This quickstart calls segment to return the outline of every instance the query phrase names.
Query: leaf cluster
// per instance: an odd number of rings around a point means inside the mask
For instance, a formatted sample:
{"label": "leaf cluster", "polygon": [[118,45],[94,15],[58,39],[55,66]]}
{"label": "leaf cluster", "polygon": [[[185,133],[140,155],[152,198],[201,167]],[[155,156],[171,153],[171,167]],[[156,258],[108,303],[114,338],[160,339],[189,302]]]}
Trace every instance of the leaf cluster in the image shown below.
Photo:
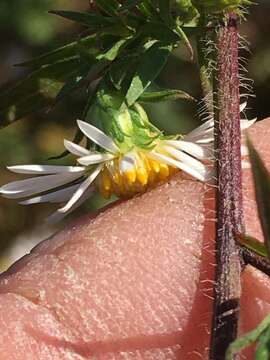
{"label": "leaf cluster", "polygon": [[[190,21],[196,19],[197,13],[189,1],[151,0],[128,0],[124,1],[110,0],[96,0],[90,12],[78,12],[62,10],[50,11],[55,15],[80,24],[85,28],[84,35],[75,41],[29,61],[16,65],[28,68],[31,72],[28,77],[0,95],[0,127],[3,127],[31,113],[46,107],[50,108],[58,101],[80,87],[84,89],[88,97],[94,98],[99,88],[97,81],[104,89],[104,82],[107,88],[120,94],[123,101],[130,107],[143,95],[146,89],[156,78],[166,63],[171,52],[183,40],[191,50],[188,38],[195,30],[194,24],[190,25]],[[184,97],[190,99],[189,96],[176,90],[145,95],[144,101]]]}

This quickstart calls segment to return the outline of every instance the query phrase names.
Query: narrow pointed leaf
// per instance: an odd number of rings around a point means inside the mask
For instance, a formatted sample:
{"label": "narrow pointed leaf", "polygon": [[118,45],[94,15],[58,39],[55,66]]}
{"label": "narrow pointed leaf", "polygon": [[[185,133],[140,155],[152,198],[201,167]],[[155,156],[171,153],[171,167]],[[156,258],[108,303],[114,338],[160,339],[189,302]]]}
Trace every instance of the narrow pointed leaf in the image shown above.
{"label": "narrow pointed leaf", "polygon": [[264,236],[264,239],[268,254],[269,259],[270,257],[270,176],[265,166],[258,153],[253,146],[249,138],[247,141],[247,145],[249,149],[249,157],[251,162],[254,181],[255,183],[255,188],[257,204],[260,219]]}
{"label": "narrow pointed leaf", "polygon": [[160,0],[158,1],[160,13],[161,18],[164,20],[167,25],[170,25],[172,21],[170,5],[171,1],[169,0]]}
{"label": "narrow pointed leaf", "polygon": [[[268,316],[261,322],[257,328],[242,336],[237,339],[231,344],[230,345],[226,353],[226,357],[225,360],[233,360],[235,355],[244,349],[256,342],[260,337],[270,326],[270,316]],[[257,357],[255,359],[257,360],[262,359]]]}
{"label": "narrow pointed leaf", "polygon": [[84,12],[78,12],[62,10],[52,10],[48,13],[56,15],[75,22],[82,24],[91,28],[101,28],[101,27],[110,25],[114,22],[112,18],[101,16],[101,15]]}
{"label": "narrow pointed leaf", "polygon": [[99,8],[109,15],[113,16],[117,16],[118,15],[118,11],[120,7],[120,2],[119,2],[116,0],[96,0],[95,3]]}
{"label": "narrow pointed leaf", "polygon": [[113,64],[112,65],[109,72],[109,78],[114,87],[118,90],[120,90],[123,83],[126,78],[133,67],[134,66],[134,62],[132,60],[128,60],[125,58],[118,61],[117,61]]}
{"label": "narrow pointed leaf", "polygon": [[85,79],[88,72],[88,67],[84,69],[83,69],[82,73],[77,75],[74,77],[73,77],[68,81],[65,84],[61,89],[57,95],[55,100],[56,102],[59,101],[76,89],[82,84]]}
{"label": "narrow pointed leaf", "polygon": [[263,243],[255,238],[244,234],[242,234],[237,236],[238,240],[243,246],[261,256],[266,257],[267,257],[267,250],[264,244],[265,243]]}
{"label": "narrow pointed leaf", "polygon": [[172,48],[171,46],[165,46],[159,43],[155,43],[143,54],[138,66],[136,73],[132,80],[126,96],[127,104],[130,106],[135,103],[137,99],[141,96],[144,91],[159,74],[162,69],[166,63]]}
{"label": "narrow pointed leaf", "polygon": [[194,57],[194,52],[191,44],[188,37],[180,25],[178,27],[177,25],[176,31],[182,39],[183,40],[186,47],[190,55],[191,61],[193,61]]}
{"label": "narrow pointed leaf", "polygon": [[149,103],[147,102],[152,103],[164,101],[171,101],[180,99],[184,99],[192,101],[196,100],[191,96],[185,92],[180,90],[171,90],[167,89],[169,90],[163,90],[151,92],[145,92],[139,97],[139,101],[142,102]]}
{"label": "narrow pointed leaf", "polygon": [[143,1],[142,1],[138,4],[138,8],[143,15],[149,19],[155,17],[159,15],[156,10],[156,6],[151,3],[151,1],[145,0]]}
{"label": "narrow pointed leaf", "polygon": [[15,87],[7,91],[0,96],[0,127],[3,127],[31,113],[53,104],[55,101],[59,92],[62,88],[66,81],[80,74],[80,73],[85,66],[86,65],[75,59],[64,61],[54,64],[45,66],[29,75],[26,79],[22,81]]}
{"label": "narrow pointed leaf", "polygon": [[73,42],[40,56],[28,61],[21,63],[15,65],[18,66],[22,66],[27,67],[38,68],[42,66],[52,64],[61,61],[72,59],[80,57],[80,49],[83,48],[90,49],[94,47],[96,43],[96,39],[92,36],[87,36],[77,41]]}
{"label": "narrow pointed leaf", "polygon": [[104,59],[110,61],[116,60],[115,59],[123,48],[127,45],[129,39],[122,39],[118,41],[109,49],[109,50],[102,54],[101,54],[98,56],[97,57],[98,60]]}
{"label": "narrow pointed leaf", "polygon": [[149,36],[162,42],[171,43],[175,43],[179,42],[179,36],[180,35],[175,32],[163,22],[154,20],[148,20],[141,28],[142,33],[146,35],[144,36]]}
{"label": "narrow pointed leaf", "polygon": [[256,352],[255,355],[254,360],[269,360],[270,356],[270,326],[268,326],[268,328],[262,333],[257,342]]}
{"label": "narrow pointed leaf", "polygon": [[129,9],[134,7],[139,4],[139,3],[143,1],[144,0],[126,0],[124,4],[121,6],[120,13],[122,13]]}

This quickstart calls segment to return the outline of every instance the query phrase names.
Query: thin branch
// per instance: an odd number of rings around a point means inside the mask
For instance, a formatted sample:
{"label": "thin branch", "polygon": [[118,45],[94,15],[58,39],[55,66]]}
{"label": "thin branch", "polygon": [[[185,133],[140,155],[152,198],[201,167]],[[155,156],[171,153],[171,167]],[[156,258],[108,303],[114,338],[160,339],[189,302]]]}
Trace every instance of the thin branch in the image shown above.
{"label": "thin branch", "polygon": [[205,16],[201,15],[200,22],[199,27],[200,25],[200,31],[197,37],[197,51],[199,70],[201,85],[204,97],[204,100],[207,111],[210,116],[213,116],[214,109],[213,108],[213,84],[212,77],[211,60],[212,62],[211,54],[209,54],[209,48],[213,42],[213,31],[207,27],[207,22]]}
{"label": "thin branch", "polygon": [[242,254],[245,266],[246,265],[251,265],[257,269],[261,271],[265,274],[270,277],[270,263],[268,259],[262,256],[258,255],[254,252],[248,249],[243,246],[241,252],[242,250]]}

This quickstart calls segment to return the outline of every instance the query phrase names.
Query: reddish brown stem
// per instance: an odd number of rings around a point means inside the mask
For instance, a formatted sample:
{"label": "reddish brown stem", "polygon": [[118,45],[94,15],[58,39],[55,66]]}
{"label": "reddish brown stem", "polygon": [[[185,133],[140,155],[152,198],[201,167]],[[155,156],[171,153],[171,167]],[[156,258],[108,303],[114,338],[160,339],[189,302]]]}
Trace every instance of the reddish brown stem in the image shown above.
{"label": "reddish brown stem", "polygon": [[261,271],[265,274],[270,277],[270,263],[268,258],[264,257],[261,256],[246,248],[242,246],[241,252],[242,250],[242,256],[244,261],[244,265],[251,265],[257,269]]}
{"label": "reddish brown stem", "polygon": [[239,105],[240,107],[239,82],[238,45],[239,39],[237,17],[231,13],[226,24],[219,28],[217,36],[217,73],[215,94],[217,110],[215,112],[215,140],[217,177],[218,185],[216,197],[217,224],[216,237],[216,259],[217,263],[216,274],[216,282],[214,292],[215,298],[210,357],[213,360],[224,360],[227,347],[237,336],[239,309],[239,301],[241,288],[240,283],[240,275],[241,271],[239,249],[235,239],[235,234],[243,232],[242,190],[241,167],[241,142]]}

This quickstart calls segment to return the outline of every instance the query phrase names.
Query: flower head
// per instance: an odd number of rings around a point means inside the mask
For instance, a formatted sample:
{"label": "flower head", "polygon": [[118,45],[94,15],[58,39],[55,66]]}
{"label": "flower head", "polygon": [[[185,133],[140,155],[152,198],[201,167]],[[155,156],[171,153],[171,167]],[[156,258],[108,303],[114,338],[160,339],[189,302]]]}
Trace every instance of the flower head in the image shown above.
{"label": "flower head", "polygon": [[[213,159],[214,121],[209,120],[185,136],[165,136],[150,123],[143,109],[137,103],[132,110],[127,110],[118,117],[117,129],[111,127],[110,131],[116,135],[112,137],[90,124],[80,120],[77,121],[79,128],[87,138],[93,142],[95,149],[87,149],[68,140],[64,140],[64,146],[69,152],[77,157],[77,166],[26,165],[10,166],[9,170],[17,173],[39,175],[28,179],[12,182],[0,188],[0,194],[6,198],[17,199],[28,198],[19,203],[26,205],[45,202],[58,203],[66,203],[48,219],[52,221],[59,220],[76,208],[84,201],[97,189],[103,196],[107,198],[114,194],[120,197],[130,197],[145,190],[157,183],[165,180],[178,171],[182,171],[201,181],[207,182],[214,175],[208,164]],[[240,126],[244,129],[251,125],[252,121],[242,120]]]}

